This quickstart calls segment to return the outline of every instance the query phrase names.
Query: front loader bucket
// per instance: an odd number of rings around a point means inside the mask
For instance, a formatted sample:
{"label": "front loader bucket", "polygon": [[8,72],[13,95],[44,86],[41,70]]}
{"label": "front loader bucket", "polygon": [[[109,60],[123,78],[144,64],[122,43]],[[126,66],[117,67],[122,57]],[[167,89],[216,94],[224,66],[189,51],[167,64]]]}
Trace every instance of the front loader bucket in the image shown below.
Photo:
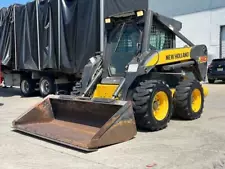
{"label": "front loader bucket", "polygon": [[132,139],[137,133],[137,131],[134,117],[131,103],[123,101],[115,101],[111,103],[95,102],[88,100],[80,100],[70,96],[50,96],[45,98],[42,102],[14,121],[13,126],[14,129],[20,131],[58,143],[72,147],[88,151],[94,151],[101,147],[123,142]]}

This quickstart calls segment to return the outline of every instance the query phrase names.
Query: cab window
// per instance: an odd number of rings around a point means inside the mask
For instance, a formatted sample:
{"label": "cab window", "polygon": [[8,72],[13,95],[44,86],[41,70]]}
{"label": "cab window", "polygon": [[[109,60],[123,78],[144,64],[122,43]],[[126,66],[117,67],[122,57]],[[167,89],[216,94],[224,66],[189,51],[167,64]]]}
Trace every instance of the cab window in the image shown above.
{"label": "cab window", "polygon": [[149,49],[152,50],[161,50],[166,49],[173,48],[173,34],[165,27],[161,24],[157,22],[154,22],[151,29],[151,32],[149,40]]}

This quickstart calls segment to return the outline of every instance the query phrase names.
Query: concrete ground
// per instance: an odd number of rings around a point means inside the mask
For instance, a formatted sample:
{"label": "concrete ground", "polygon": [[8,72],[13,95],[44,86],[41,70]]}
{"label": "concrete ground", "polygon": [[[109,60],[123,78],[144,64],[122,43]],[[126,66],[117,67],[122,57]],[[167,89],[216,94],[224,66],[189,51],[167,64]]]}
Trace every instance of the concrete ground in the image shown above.
{"label": "concrete ground", "polygon": [[41,100],[39,97],[31,98],[20,98],[18,89],[0,89],[0,168],[5,169],[76,169],[88,168],[107,169],[119,168],[130,169],[144,169],[146,168],[157,169],[220,169],[225,168],[225,84],[214,84],[209,86],[210,94],[205,103],[205,110],[202,118],[195,121],[186,121],[172,120],[169,125],[165,130],[159,132],[151,133],[138,132],[136,138],[130,141],[105,148],[93,153],[85,153],[31,137],[27,136],[11,131],[11,122],[24,112],[31,106]]}

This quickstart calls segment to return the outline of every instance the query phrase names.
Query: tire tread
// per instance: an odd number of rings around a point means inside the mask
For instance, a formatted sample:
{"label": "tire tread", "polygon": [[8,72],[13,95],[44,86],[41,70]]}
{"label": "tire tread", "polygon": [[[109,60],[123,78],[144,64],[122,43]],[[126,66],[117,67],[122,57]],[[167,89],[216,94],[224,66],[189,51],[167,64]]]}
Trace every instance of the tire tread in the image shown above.
{"label": "tire tread", "polygon": [[[196,80],[187,80],[180,82],[178,86],[176,87],[175,98],[175,114],[182,119],[187,120],[194,120],[200,118],[203,110],[204,108],[204,97],[203,90],[200,83]],[[193,113],[190,106],[189,105],[190,102],[189,101],[192,90],[194,90],[196,88],[200,89],[202,96],[203,102],[202,100],[202,105],[201,110],[197,113]]]}
{"label": "tire tread", "polygon": [[[167,127],[168,123],[169,122],[172,115],[172,110],[170,110],[169,114],[165,121],[163,123],[159,124],[153,120],[151,116],[149,114],[149,102],[150,102],[154,91],[157,86],[169,87],[162,81],[160,80],[146,80],[142,82],[139,83],[141,84],[137,87],[136,88],[133,97],[133,101],[134,105],[133,106],[135,114],[136,122],[137,126],[142,129],[146,129],[150,131],[156,131],[161,130]],[[171,98],[171,92],[169,88],[167,88],[167,90],[170,94]],[[172,107],[172,102],[171,105]]]}

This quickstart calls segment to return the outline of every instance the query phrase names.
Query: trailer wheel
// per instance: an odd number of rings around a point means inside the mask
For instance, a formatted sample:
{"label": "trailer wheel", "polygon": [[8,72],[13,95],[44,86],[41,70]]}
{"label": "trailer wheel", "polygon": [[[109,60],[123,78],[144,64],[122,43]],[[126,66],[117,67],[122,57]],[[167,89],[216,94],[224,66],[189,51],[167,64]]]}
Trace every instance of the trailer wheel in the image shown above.
{"label": "trailer wheel", "polygon": [[171,92],[169,88],[165,83],[161,81],[148,80],[139,84],[141,85],[137,87],[135,91],[133,96],[134,108],[136,123],[138,128],[142,129],[146,129],[150,131],[157,131],[166,128],[172,116],[173,109],[173,105],[172,101],[173,101]]}
{"label": "trailer wheel", "polygon": [[54,84],[54,79],[49,77],[42,77],[40,80],[39,87],[41,96],[44,97],[45,97],[51,94],[55,94],[56,90],[55,83]]}
{"label": "trailer wheel", "polygon": [[27,77],[22,77],[20,84],[20,89],[22,96],[26,97],[30,97],[34,92],[35,90],[35,80],[34,82],[31,78]]}

